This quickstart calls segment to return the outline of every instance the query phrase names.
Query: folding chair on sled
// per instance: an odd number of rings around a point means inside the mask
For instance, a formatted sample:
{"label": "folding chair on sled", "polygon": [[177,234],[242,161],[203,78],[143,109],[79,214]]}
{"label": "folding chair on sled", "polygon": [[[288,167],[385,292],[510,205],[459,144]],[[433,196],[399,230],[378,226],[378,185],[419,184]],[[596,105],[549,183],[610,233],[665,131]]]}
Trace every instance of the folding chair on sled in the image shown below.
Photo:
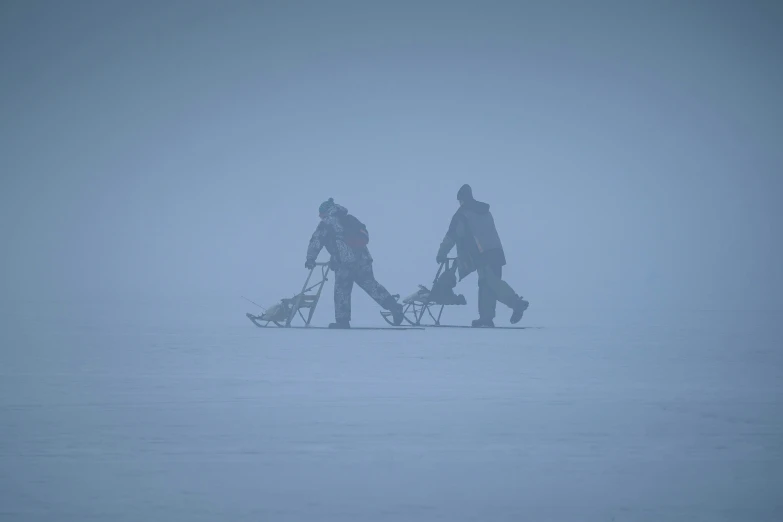
{"label": "folding chair on sled", "polygon": [[[456,271],[457,267],[456,258],[447,258],[446,262],[441,263],[434,279],[431,290],[419,284],[419,290],[402,300],[404,317],[405,321],[414,326],[420,326],[425,313],[429,314],[433,321],[435,326],[440,326],[440,320],[445,306],[456,305],[466,305],[466,299],[462,294],[456,295],[453,290],[457,285]],[[390,311],[380,311],[382,316],[386,322],[393,326]],[[440,305],[436,318],[432,310]],[[399,295],[393,295],[395,299],[399,301]]]}
{"label": "folding chair on sled", "polygon": [[[328,279],[329,268],[328,263],[316,263],[316,266],[311,269],[300,293],[290,298],[285,298],[268,309],[262,315],[254,315],[249,313],[245,314],[257,327],[268,327],[271,323],[278,327],[291,327],[297,313],[304,323],[305,328],[309,326],[321,294],[324,285]],[[320,275],[320,280],[308,287],[314,272]],[[302,309],[310,309],[306,316],[302,313]]]}

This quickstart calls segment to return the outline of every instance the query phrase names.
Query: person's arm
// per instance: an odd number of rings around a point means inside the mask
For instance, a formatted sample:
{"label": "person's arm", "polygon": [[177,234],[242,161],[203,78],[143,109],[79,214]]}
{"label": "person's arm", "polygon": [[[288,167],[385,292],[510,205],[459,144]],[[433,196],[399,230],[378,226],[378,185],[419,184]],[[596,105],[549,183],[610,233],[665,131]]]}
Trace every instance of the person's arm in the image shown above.
{"label": "person's arm", "polygon": [[436,262],[440,263],[445,262],[451,249],[454,247],[459,236],[459,232],[461,231],[461,223],[456,214],[455,214],[450,223],[449,228],[444,237],[440,245],[436,258]]}
{"label": "person's arm", "polygon": [[326,227],[324,227],[322,221],[318,226],[311,237],[307,250],[305,267],[309,269],[314,267],[318,256],[325,243],[327,231]]}

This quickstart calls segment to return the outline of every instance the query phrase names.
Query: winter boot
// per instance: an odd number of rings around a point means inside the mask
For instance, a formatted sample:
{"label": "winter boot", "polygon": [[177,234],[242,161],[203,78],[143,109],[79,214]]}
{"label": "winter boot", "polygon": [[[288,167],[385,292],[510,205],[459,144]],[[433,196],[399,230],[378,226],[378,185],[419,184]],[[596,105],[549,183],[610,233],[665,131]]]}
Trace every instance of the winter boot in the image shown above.
{"label": "winter boot", "polygon": [[510,321],[513,325],[514,324],[518,323],[521,319],[525,310],[529,307],[529,302],[521,298],[520,297],[516,304],[513,308],[513,312]]}
{"label": "winter boot", "polygon": [[332,329],[350,329],[350,322],[347,320],[337,320],[336,322],[332,323],[329,324],[329,328]]}
{"label": "winter boot", "polygon": [[404,319],[403,307],[399,303],[395,303],[391,308],[393,323],[394,326],[400,326]]}
{"label": "winter boot", "polygon": [[472,323],[472,327],[477,328],[494,328],[494,323],[492,319],[488,319],[480,318],[479,319],[473,320]]}
{"label": "winter boot", "polygon": [[404,319],[403,306],[393,297],[389,297],[386,301],[382,303],[383,308],[391,312],[392,318],[392,324],[395,326],[400,326]]}

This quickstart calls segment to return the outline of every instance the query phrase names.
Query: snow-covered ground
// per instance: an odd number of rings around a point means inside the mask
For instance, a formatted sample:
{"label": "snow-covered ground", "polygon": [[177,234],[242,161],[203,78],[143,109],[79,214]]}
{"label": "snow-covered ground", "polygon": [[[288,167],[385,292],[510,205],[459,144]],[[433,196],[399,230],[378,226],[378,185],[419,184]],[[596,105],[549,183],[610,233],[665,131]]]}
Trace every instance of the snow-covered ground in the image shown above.
{"label": "snow-covered ground", "polygon": [[591,325],[529,313],[523,323],[547,327],[520,331],[435,330],[398,332],[257,330],[239,310],[226,322],[148,312],[143,321],[129,313],[110,313],[111,321],[89,320],[94,314],[65,317],[56,307],[29,307],[5,314],[0,353],[0,520],[17,521],[419,521],[630,521],[783,521],[783,339],[776,314],[694,313],[677,321],[596,321]]}

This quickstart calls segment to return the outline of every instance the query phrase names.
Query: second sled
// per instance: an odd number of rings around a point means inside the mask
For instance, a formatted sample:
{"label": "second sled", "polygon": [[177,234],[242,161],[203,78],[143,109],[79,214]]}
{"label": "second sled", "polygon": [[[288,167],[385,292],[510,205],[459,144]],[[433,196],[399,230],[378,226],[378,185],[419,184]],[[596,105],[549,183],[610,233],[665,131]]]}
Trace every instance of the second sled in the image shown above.
{"label": "second sled", "polygon": [[[417,291],[404,298],[401,302],[403,306],[404,321],[414,326],[440,326],[441,317],[446,306],[459,305],[466,305],[466,299],[462,294],[456,295],[453,290],[457,283],[456,273],[457,267],[457,258],[448,258],[439,265],[431,290],[421,284]],[[380,311],[381,315],[388,324],[393,325],[390,311]],[[429,325],[421,325],[424,318],[426,313],[435,324]],[[392,296],[399,302],[399,295]]]}

